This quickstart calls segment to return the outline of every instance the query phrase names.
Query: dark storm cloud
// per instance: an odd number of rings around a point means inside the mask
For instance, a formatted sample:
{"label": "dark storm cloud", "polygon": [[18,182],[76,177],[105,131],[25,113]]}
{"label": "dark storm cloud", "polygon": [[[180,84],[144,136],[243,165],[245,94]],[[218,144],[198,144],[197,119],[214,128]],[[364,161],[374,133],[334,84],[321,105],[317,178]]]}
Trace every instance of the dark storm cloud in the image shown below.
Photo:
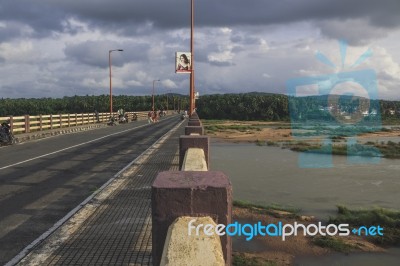
{"label": "dark storm cloud", "polygon": [[[150,32],[152,28],[163,29],[181,28],[189,27],[190,0],[182,0],[96,0],[75,1],[67,0],[38,0],[34,1],[24,0],[13,0],[0,3],[0,16],[2,20],[19,21],[30,25],[34,28],[36,37],[56,31],[63,31],[64,27],[62,21],[69,17],[75,17],[86,22],[92,27],[115,31],[124,34],[138,34],[138,25],[147,25]],[[383,0],[379,1],[373,0],[330,0],[326,1],[316,0],[253,0],[249,1],[239,0],[196,0],[195,5],[195,25],[200,26],[220,26],[284,24],[292,22],[305,21],[361,19],[366,23],[375,27],[392,28],[400,25],[400,0]],[[144,27],[142,34],[147,34],[146,27]],[[330,34],[329,30],[323,33]]]}
{"label": "dark storm cloud", "polygon": [[364,45],[368,43],[370,39],[375,39],[385,37],[387,33],[386,29],[381,28],[373,27],[367,24],[361,20],[352,20],[340,21],[331,20],[325,21],[318,22],[317,26],[320,28],[322,34],[330,37],[336,39],[345,39],[349,44],[358,45]]}
{"label": "dark storm cloud", "polygon": [[[123,49],[124,51],[120,52],[118,51],[112,52],[112,64],[116,66],[121,66],[126,63],[131,62],[136,62],[147,61],[147,53],[149,48],[148,44],[128,43],[97,42],[91,41],[86,42],[72,45],[67,45],[64,51],[67,57],[79,62],[85,64],[102,68],[107,68],[109,64],[108,58],[110,47],[115,47],[112,49]],[[123,56],[121,55],[123,52]]]}
{"label": "dark storm cloud", "polygon": [[30,33],[31,37],[38,37],[38,38],[46,36],[50,34],[54,31],[63,31],[62,20],[65,18],[66,14],[63,10],[46,5],[44,1],[14,0],[12,1],[2,1],[0,4],[0,21],[6,21],[8,22],[6,26],[7,30],[14,33],[7,36],[3,35],[0,40],[1,42],[5,39],[21,36],[25,37],[26,33],[20,31],[20,29],[15,28],[15,23],[29,25],[34,31]]}

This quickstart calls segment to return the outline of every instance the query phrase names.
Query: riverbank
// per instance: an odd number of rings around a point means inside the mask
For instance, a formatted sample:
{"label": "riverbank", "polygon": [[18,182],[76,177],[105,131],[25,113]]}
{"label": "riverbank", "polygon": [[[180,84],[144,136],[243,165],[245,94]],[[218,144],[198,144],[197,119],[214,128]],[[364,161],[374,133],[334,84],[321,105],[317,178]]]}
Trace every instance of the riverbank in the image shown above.
{"label": "riverbank", "polygon": [[[252,241],[238,240],[234,241],[235,265],[292,265],[297,263],[297,259],[306,257],[313,258],[317,261],[324,258],[333,257],[343,254],[351,254],[352,258],[361,254],[376,254],[377,258],[386,253],[388,245],[379,245],[361,237],[350,236],[334,238],[319,238],[305,237],[301,234],[296,237],[289,238],[284,243],[281,239],[274,237],[255,237]],[[253,161],[264,164],[264,160],[271,160],[275,162],[267,165],[279,165],[279,162],[272,158],[244,153],[243,147],[252,146],[244,143],[254,143],[258,146],[288,143],[294,143],[298,141],[293,137],[290,123],[261,122],[247,121],[204,121],[206,132],[218,146],[224,143],[241,143],[238,148],[243,156],[254,158]],[[277,218],[275,214],[261,212],[255,208],[249,209],[238,206],[234,206],[234,219],[246,223],[262,221],[266,223],[272,223],[280,221],[284,223],[291,223],[298,222],[306,225],[319,222],[310,216],[288,215],[281,211]],[[277,168],[269,168],[268,173],[261,174],[261,180],[265,178],[272,181],[253,183],[249,180],[245,182],[240,180],[240,174],[237,183],[242,191],[246,186],[248,191],[257,191],[254,186],[262,184],[268,184],[264,191],[274,195],[285,194],[286,202],[289,194],[291,198],[304,200],[304,194],[299,195],[289,188],[286,177],[278,180],[268,179],[272,176],[284,177]],[[366,142],[370,141],[370,138],[383,137],[399,138],[400,132],[396,131],[385,131],[379,132],[367,132],[356,137]],[[370,174],[368,179],[364,178],[359,183],[354,179],[342,179],[347,183],[352,181],[360,185],[370,181],[370,187],[378,187],[383,182],[388,181],[381,175]],[[340,196],[336,192],[329,193],[327,188],[326,198],[319,197],[323,201]],[[334,172],[335,176],[345,177],[347,173],[336,168]],[[317,178],[320,183],[324,179],[322,175],[312,177],[306,172],[305,179]],[[310,144],[321,140],[316,136],[307,137]],[[267,148],[274,154],[280,154],[278,148]],[[342,183],[335,183],[336,178],[329,178],[332,184],[339,187]],[[337,138],[332,141],[336,144],[344,139]],[[307,184],[306,180],[299,178],[303,174],[302,170],[300,176],[295,180],[302,180]],[[358,195],[361,191],[365,191],[363,186],[363,190],[352,191]],[[240,156],[229,156],[229,161]],[[276,187],[276,182],[283,183]],[[312,198],[319,196],[313,193]],[[382,143],[374,140],[374,143],[382,144]],[[250,165],[255,168],[257,163]],[[259,201],[254,196],[252,200]],[[314,211],[308,213],[314,216]],[[333,174],[332,169],[327,173]],[[234,152],[230,148],[228,152]],[[290,192],[297,196],[291,196]],[[272,196],[272,200],[278,199]],[[383,201],[382,196],[378,199]],[[259,148],[255,150],[266,150]],[[299,190],[304,191],[304,187]],[[395,231],[395,235],[400,233]],[[294,201],[290,201],[295,205]]]}
{"label": "riverbank", "polygon": [[[225,141],[234,142],[255,142],[260,141],[269,142],[267,141],[276,142],[283,142],[298,141],[294,136],[293,138],[291,123],[287,122],[276,122],[254,121],[215,120],[206,120],[202,121],[206,131],[206,134],[214,138]],[[360,140],[368,141],[371,138],[377,138],[400,137],[400,130],[396,128],[394,129],[385,129],[381,131],[360,132],[357,136]],[[307,141],[314,141],[322,139],[321,134],[318,133],[307,137]]]}
{"label": "riverbank", "polygon": [[[391,140],[400,137],[400,128],[396,126],[392,128],[384,127],[379,129],[375,128],[344,126],[333,129],[329,127],[319,125],[305,129],[300,126],[293,126],[289,123],[280,122],[246,121],[214,120],[206,120],[204,123],[206,134],[216,139],[231,142],[238,143],[242,142],[255,143],[258,145],[280,146],[284,148],[288,148],[294,151],[342,155],[353,155],[371,157],[396,158],[400,158],[400,142],[397,143]],[[357,137],[357,143],[348,144],[348,139]],[[330,139],[330,145],[322,144],[322,140]],[[378,139],[389,139],[386,141],[378,141]]]}
{"label": "riverbank", "polygon": [[[234,265],[293,265],[296,257],[311,257],[320,258],[340,252],[345,254],[356,253],[384,253],[389,244],[396,245],[400,244],[400,229],[396,227],[396,223],[400,222],[400,212],[378,209],[358,211],[353,211],[343,207],[338,207],[338,215],[330,219],[329,224],[349,223],[351,228],[356,228],[362,224],[368,226],[378,223],[385,228],[385,233],[384,237],[374,236],[367,237],[363,235],[351,234],[347,236],[304,236],[303,230],[299,229],[297,236],[289,236],[283,241],[280,236],[255,236],[250,242],[245,240],[243,236],[234,242]],[[289,224],[300,223],[307,227],[310,225],[318,225],[318,221],[313,216],[303,216],[299,215],[294,211],[285,209],[281,210],[277,207],[268,207],[235,201],[233,212],[233,219],[242,223],[256,224],[260,221],[262,225],[273,224],[277,225],[280,221],[282,225]]]}

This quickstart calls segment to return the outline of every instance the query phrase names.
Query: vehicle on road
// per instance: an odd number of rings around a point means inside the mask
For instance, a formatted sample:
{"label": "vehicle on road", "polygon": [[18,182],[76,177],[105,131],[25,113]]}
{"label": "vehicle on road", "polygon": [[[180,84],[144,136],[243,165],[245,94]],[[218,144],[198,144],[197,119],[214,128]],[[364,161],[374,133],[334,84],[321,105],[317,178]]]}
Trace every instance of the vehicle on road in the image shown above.
{"label": "vehicle on road", "polygon": [[7,122],[3,122],[0,126],[0,141],[1,145],[10,145],[15,143],[15,139],[11,131],[11,127],[10,126],[9,121],[5,121]]}
{"label": "vehicle on road", "polygon": [[111,116],[110,115],[109,122],[108,120],[107,125],[112,126],[116,126],[117,125],[115,121],[115,118]]}

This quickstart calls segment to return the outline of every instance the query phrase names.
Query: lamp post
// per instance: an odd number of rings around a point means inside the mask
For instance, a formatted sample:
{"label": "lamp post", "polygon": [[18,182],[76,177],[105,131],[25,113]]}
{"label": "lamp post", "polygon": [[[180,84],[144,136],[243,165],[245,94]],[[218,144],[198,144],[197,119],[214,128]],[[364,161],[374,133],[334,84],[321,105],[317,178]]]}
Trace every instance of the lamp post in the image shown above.
{"label": "lamp post", "polygon": [[[166,110],[166,112],[167,114],[169,109],[168,104],[168,100],[169,96],[167,92],[167,103],[166,107],[167,105]],[[171,90],[168,90],[169,93],[171,93]]]}
{"label": "lamp post", "polygon": [[194,36],[194,0],[191,0],[191,26],[190,41],[191,61],[190,85],[190,90],[189,109],[189,113],[188,111],[189,116],[192,114],[195,108],[195,94],[194,69],[194,46],[193,42]]}
{"label": "lamp post", "polygon": [[112,101],[112,80],[111,76],[112,78],[111,61],[111,53],[114,51],[121,51],[122,53],[123,49],[115,49],[113,50],[109,50],[109,72],[110,88],[110,117],[112,117],[113,110]]}
{"label": "lamp post", "polygon": [[161,81],[159,80],[153,80],[153,84],[152,99],[152,109],[153,113],[155,110],[154,106],[155,108],[154,103],[154,85],[156,81]]}

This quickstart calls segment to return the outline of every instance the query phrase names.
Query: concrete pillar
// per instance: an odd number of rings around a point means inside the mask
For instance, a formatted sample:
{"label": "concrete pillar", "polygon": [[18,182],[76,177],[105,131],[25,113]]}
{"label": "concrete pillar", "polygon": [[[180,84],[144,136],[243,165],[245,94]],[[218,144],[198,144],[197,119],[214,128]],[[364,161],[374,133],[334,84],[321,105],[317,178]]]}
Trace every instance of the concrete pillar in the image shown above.
{"label": "concrete pillar", "polygon": [[211,217],[192,217],[184,216],[176,219],[170,227],[167,233],[162,256],[160,266],[175,265],[202,265],[225,266],[225,264],[220,237],[216,234],[206,234],[203,230],[199,230],[199,234],[192,233],[188,237],[188,224],[190,223],[194,226],[209,224],[215,227],[218,226]]}
{"label": "concrete pillar", "polygon": [[199,120],[199,117],[197,113],[196,112],[192,113],[192,115],[190,117],[190,119],[195,119]]}
{"label": "concrete pillar", "polygon": [[200,135],[204,135],[204,128],[201,126],[186,126],[185,129],[185,135],[190,135],[192,133],[196,133]]}
{"label": "concrete pillar", "polygon": [[205,157],[208,168],[209,169],[210,169],[209,158],[209,138],[208,136],[200,135],[181,135],[179,141],[179,169],[181,169],[186,151],[189,148],[200,148],[204,150]]}
{"label": "concrete pillar", "polygon": [[188,124],[188,126],[202,126],[201,121],[197,119],[189,119]]}
{"label": "concrete pillar", "polygon": [[[232,221],[232,186],[229,179],[223,172],[217,171],[168,171],[159,173],[152,186],[152,247],[153,265],[159,265],[161,258],[168,229],[175,219],[182,216],[190,216],[197,217],[210,216],[218,224],[230,224]],[[231,238],[226,235],[220,237],[226,265],[231,265],[232,247]]]}

